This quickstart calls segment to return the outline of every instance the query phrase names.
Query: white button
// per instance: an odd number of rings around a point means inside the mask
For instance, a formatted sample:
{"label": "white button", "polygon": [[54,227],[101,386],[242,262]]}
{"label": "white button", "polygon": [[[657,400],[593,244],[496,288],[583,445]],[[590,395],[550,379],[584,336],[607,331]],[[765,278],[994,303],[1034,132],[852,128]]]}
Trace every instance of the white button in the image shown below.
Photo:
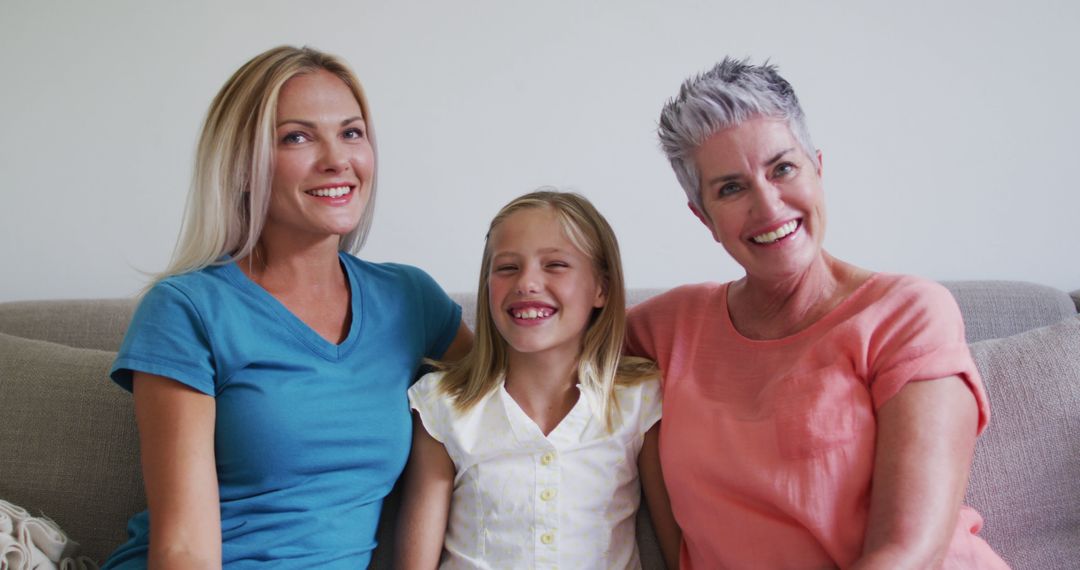
{"label": "white button", "polygon": [[554,461],[555,457],[554,453],[548,452],[543,454],[540,458],[542,465],[548,465]]}
{"label": "white button", "polygon": [[545,532],[547,533],[542,534],[540,538],[541,542],[545,545],[551,545],[554,541],[555,538],[553,533],[549,532]]}
{"label": "white button", "polygon": [[540,493],[540,498],[544,501],[548,501],[555,497],[556,493],[555,489],[545,489]]}

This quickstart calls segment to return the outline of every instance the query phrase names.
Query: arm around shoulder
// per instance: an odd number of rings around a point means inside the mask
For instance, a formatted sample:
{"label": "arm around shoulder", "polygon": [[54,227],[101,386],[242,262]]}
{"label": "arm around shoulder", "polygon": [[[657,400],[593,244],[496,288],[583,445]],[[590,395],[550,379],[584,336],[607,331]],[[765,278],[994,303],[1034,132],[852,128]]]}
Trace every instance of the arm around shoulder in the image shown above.
{"label": "arm around shoulder", "polygon": [[183,569],[221,568],[220,504],[214,450],[214,432],[216,409],[214,398],[171,379],[135,371],[133,381],[135,412],[139,432],[143,471],[150,515],[150,538],[149,567],[157,569]]}

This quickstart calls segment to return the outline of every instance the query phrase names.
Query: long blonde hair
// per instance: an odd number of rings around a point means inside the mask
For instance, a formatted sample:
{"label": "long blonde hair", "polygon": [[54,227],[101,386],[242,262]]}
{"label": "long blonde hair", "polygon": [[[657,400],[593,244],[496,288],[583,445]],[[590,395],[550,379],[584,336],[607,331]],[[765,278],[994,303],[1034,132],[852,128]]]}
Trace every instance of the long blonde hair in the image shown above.
{"label": "long blonde hair", "polygon": [[513,200],[501,209],[491,222],[486,236],[477,294],[474,345],[461,361],[438,363],[438,367],[446,372],[440,383],[440,391],[451,397],[458,412],[465,412],[494,390],[499,379],[507,370],[507,344],[495,327],[490,309],[488,278],[492,262],[491,231],[515,212],[535,208],[547,208],[553,211],[568,239],[592,260],[594,270],[606,292],[606,301],[603,307],[595,309],[584,335],[577,365],[577,379],[585,392],[590,392],[598,406],[598,413],[610,431],[618,405],[614,391],[616,384],[633,384],[658,375],[654,362],[642,358],[623,356],[626,300],[620,252],[615,235],[607,221],[586,198],[578,194],[543,188]]}
{"label": "long blonde hair", "polygon": [[[255,248],[265,222],[274,168],[275,126],[278,99],[281,88],[290,78],[322,69],[340,78],[352,92],[360,107],[373,153],[377,156],[372,117],[362,86],[347,64],[335,56],[307,47],[280,46],[266,51],[249,60],[232,75],[211,102],[198,142],[193,178],[180,235],[168,267],[154,281],[248,256]],[[373,178],[369,198],[358,226],[340,240],[339,250],[354,252],[362,247],[372,224],[377,182]]]}

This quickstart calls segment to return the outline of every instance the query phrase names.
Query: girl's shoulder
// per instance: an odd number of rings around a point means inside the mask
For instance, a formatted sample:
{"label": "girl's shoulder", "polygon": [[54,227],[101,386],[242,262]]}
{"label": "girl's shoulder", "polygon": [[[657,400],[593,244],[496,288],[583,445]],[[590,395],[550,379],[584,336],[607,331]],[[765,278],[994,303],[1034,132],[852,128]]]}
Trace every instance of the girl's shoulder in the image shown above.
{"label": "girl's shoulder", "polygon": [[436,371],[425,374],[410,387],[408,391],[411,399],[413,396],[428,399],[442,395],[439,388],[442,380],[445,375],[444,371]]}
{"label": "girl's shoulder", "polygon": [[659,420],[662,412],[662,395],[659,374],[642,378],[637,382],[626,384],[616,384],[613,396],[618,405],[618,415],[622,417],[620,423],[625,426],[635,426],[631,429],[637,434],[642,434],[650,428],[655,422]]}
{"label": "girl's shoulder", "polygon": [[451,423],[453,405],[449,395],[442,392],[439,388],[444,372],[439,371],[425,374],[408,389],[408,397],[410,408],[416,411],[427,432],[438,441],[445,443],[446,439],[447,426]]}
{"label": "girl's shoulder", "polygon": [[614,387],[614,396],[619,399],[620,404],[624,401],[636,401],[652,397],[659,397],[661,392],[660,377],[659,372],[658,374],[646,376],[631,382],[618,382]]}
{"label": "girl's shoulder", "polygon": [[465,450],[472,449],[480,442],[490,443],[494,434],[506,432],[508,426],[505,413],[491,413],[491,405],[499,405],[498,390],[492,390],[470,407],[463,410],[458,407],[453,396],[444,389],[443,382],[447,373],[440,371],[426,374],[409,389],[408,396],[410,407],[415,410],[427,433],[445,446],[449,454],[457,463],[468,454]]}
{"label": "girl's shoulder", "polygon": [[495,388],[491,390],[467,410],[459,410],[455,404],[454,398],[444,387],[445,371],[436,371],[425,374],[409,388],[408,393],[410,404],[413,408],[421,412],[433,413],[445,418],[449,421],[456,421],[473,413],[484,406],[498,391],[498,387],[502,383],[500,379]]}

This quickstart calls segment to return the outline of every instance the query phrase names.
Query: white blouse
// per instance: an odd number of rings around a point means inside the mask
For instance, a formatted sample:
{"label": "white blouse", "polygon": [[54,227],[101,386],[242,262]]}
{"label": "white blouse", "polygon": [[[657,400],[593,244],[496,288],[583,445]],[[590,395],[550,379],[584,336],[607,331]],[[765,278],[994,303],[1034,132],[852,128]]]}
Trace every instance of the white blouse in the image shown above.
{"label": "white blouse", "polygon": [[508,394],[500,378],[498,387],[465,414],[461,415],[437,388],[442,372],[427,374],[409,390],[410,405],[417,410],[428,433],[443,444],[456,469],[447,530],[440,568],[640,569],[635,532],[635,517],[640,501],[637,460],[645,432],[661,418],[661,401],[658,379],[615,388],[619,408],[613,431],[609,433],[584,392],[567,416],[546,436]]}

